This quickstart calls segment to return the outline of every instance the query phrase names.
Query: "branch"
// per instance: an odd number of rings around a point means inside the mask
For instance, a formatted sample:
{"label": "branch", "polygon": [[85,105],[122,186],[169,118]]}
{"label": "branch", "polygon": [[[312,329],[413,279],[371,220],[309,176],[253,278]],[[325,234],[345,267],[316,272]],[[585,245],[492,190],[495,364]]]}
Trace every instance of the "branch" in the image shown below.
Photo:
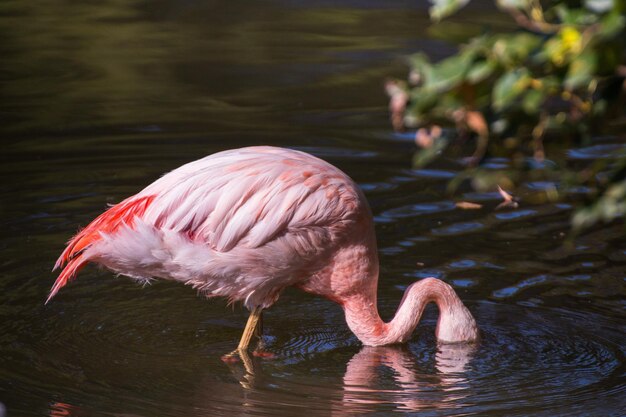
{"label": "branch", "polygon": [[549,33],[550,34],[555,33],[559,31],[562,25],[557,24],[553,24],[543,21],[539,21],[529,18],[526,14],[515,8],[509,7],[503,7],[502,9],[507,12],[511,15],[518,25],[528,30],[545,34]]}

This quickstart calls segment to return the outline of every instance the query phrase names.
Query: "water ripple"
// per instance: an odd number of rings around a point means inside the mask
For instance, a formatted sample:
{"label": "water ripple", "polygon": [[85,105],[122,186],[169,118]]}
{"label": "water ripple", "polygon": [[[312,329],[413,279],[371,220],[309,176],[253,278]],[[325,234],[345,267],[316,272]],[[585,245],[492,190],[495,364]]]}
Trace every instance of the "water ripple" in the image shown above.
{"label": "water ripple", "polygon": [[447,235],[445,236],[454,235],[458,235],[466,233],[474,232],[478,230],[482,229],[486,226],[482,223],[469,221],[471,222],[462,222],[456,223],[446,226],[440,228],[432,229],[431,232],[435,235]]}
{"label": "water ripple", "polygon": [[526,217],[537,214],[537,210],[527,209],[521,209],[512,211],[507,212],[497,213],[493,216],[500,220],[509,220],[518,219]]}
{"label": "water ripple", "polygon": [[456,205],[450,201],[440,201],[438,202],[431,202],[414,204],[398,207],[382,212],[379,216],[383,218],[392,219],[400,219],[414,217],[426,214],[439,213],[454,210]]}
{"label": "water ripple", "polygon": [[587,147],[567,150],[567,154],[570,159],[590,160],[601,159],[618,159],[626,153],[626,144],[620,144],[616,143],[614,144],[599,144]]}
{"label": "water ripple", "polygon": [[552,275],[542,274],[521,280],[514,285],[493,291],[492,296],[497,299],[504,299],[518,296],[520,292],[541,286],[547,286],[559,288],[559,291],[563,291],[570,286],[577,285],[581,282],[588,281],[592,278],[590,274],[575,274],[561,277]]}
{"label": "water ripple", "polygon": [[410,172],[415,176],[420,178],[443,179],[449,179],[454,178],[457,174],[456,172],[438,169],[417,169]]}
{"label": "water ripple", "polygon": [[[618,396],[624,394],[626,386],[619,384],[619,377],[624,371],[624,353],[617,343],[621,330],[615,329],[604,333],[603,338],[598,338],[595,330],[605,322],[601,317],[587,314],[579,314],[564,310],[544,309],[528,309],[520,312],[518,307],[499,305],[498,320],[483,328],[483,341],[470,367],[481,375],[472,383],[475,390],[473,399],[480,403],[496,400],[506,393],[509,399],[498,407],[506,415],[533,414],[540,411],[558,410],[566,415],[571,407],[584,405],[589,415],[613,415],[626,404]],[[595,385],[605,383],[615,386],[615,392],[600,394],[595,391]],[[523,402],[534,405],[524,412]],[[486,313],[491,307],[484,305],[480,308]],[[489,385],[488,390],[480,385]]]}

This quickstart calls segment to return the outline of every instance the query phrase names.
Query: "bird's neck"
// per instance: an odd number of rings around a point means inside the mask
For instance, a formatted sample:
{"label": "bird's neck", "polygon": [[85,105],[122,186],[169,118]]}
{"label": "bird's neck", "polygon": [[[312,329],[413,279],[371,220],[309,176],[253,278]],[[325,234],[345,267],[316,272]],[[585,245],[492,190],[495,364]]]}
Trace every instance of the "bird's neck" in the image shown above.
{"label": "bird's neck", "polygon": [[411,285],[406,291],[395,316],[390,322],[386,323],[380,318],[376,304],[376,293],[370,294],[362,294],[348,299],[343,305],[348,326],[364,345],[378,346],[404,342],[408,340],[418,323],[427,304],[432,301],[439,307],[439,318],[436,331],[438,341],[452,343],[473,341],[478,339],[478,330],[474,319],[470,313],[450,286],[442,281],[434,278],[427,278]]}

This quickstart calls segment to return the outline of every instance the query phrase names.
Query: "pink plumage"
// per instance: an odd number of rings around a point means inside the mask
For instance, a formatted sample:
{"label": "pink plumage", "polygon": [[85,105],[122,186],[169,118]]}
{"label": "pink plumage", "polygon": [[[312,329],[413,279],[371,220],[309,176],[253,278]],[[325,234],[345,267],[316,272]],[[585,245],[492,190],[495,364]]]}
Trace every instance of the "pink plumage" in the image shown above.
{"label": "pink plumage", "polygon": [[449,286],[441,281],[433,279],[422,280],[409,288],[395,318],[388,324],[381,320],[376,309],[376,292],[378,276],[378,257],[371,213],[364,195],[348,176],[330,164],[303,152],[273,147],[251,147],[220,152],[187,164],[165,175],[135,195],[110,208],[72,238],[55,267],[65,266],[52,288],[48,301],[88,262],[98,263],[116,272],[145,282],[154,279],[167,279],[193,286],[209,297],[222,296],[234,301],[242,301],[247,308],[260,310],[271,306],[287,286],[294,286],[337,302],[344,308],[348,325],[363,343],[373,345],[387,344],[407,340],[418,321],[425,304],[431,301],[438,303],[441,312],[437,332],[440,340],[453,342],[476,340],[478,333],[474,319]]}

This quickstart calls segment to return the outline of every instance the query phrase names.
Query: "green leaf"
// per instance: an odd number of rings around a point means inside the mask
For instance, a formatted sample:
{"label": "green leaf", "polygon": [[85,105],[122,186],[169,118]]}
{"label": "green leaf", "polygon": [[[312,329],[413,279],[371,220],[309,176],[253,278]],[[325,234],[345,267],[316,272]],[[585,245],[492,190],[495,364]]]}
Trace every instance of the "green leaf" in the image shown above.
{"label": "green leaf", "polygon": [[529,71],[525,68],[517,68],[519,69],[506,73],[496,81],[492,94],[493,100],[493,108],[498,111],[502,110],[513,102],[528,86],[531,80]]}
{"label": "green leaf", "polygon": [[609,222],[615,219],[626,215],[626,181],[623,180],[608,187],[606,191],[601,196],[592,206],[577,210],[572,217],[572,223],[575,231],[579,231],[601,221],[605,222]]}
{"label": "green leaf", "polygon": [[425,166],[432,161],[442,154],[443,150],[448,146],[449,142],[446,138],[440,137],[436,139],[431,147],[421,149],[414,154],[413,161],[413,167],[420,168]]}
{"label": "green leaf", "polygon": [[497,0],[497,5],[501,8],[507,9],[510,8],[518,9],[522,10],[526,10],[530,8],[531,2],[528,0]]}
{"label": "green leaf", "polygon": [[433,70],[429,77],[425,81],[425,87],[428,88],[439,91],[444,91],[449,90],[459,85],[463,80],[474,58],[473,54],[466,54],[462,53],[459,55],[454,55],[439,62],[433,66]]}
{"label": "green leaf", "polygon": [[414,70],[421,71],[423,68],[431,65],[430,60],[426,54],[421,52],[414,54],[409,57],[409,63]]}
{"label": "green leaf", "polygon": [[598,59],[597,53],[590,49],[587,49],[573,60],[569,66],[567,74],[564,83],[565,88],[571,91],[578,88],[587,87],[593,78],[595,71],[597,67]]}
{"label": "green leaf", "polygon": [[416,79],[418,85],[422,84],[428,79],[432,78],[433,74],[433,70],[432,65],[427,55],[423,53],[418,53],[413,55],[409,58],[409,62],[413,73],[417,77],[417,81]]}
{"label": "green leaf", "polygon": [[483,55],[489,51],[492,47],[494,42],[494,38],[484,33],[483,35],[472,38],[466,43],[461,47],[464,53],[469,53]]}
{"label": "green leaf", "polygon": [[584,208],[576,211],[572,218],[572,225],[575,231],[579,231],[584,229],[596,223],[599,217],[594,213],[592,209],[588,208]]}
{"label": "green leaf", "polygon": [[510,35],[501,35],[498,40],[494,42],[492,50],[496,58],[508,66],[517,66],[524,65],[525,61],[534,50],[541,44],[542,40],[538,35],[524,32]]}
{"label": "green leaf", "polygon": [[568,8],[566,4],[562,3],[564,4],[559,4],[554,7],[556,14],[563,24],[568,25],[589,25],[594,23],[598,20],[598,16],[594,14],[589,12],[583,8],[576,8],[572,9]]}
{"label": "green leaf", "polygon": [[482,60],[474,63],[468,71],[466,77],[469,82],[473,84],[479,83],[489,77],[494,71],[497,67],[497,62],[490,60]]}
{"label": "green leaf", "polygon": [[409,101],[408,112],[412,114],[417,117],[421,114],[425,113],[434,107],[437,103],[438,99],[440,95],[437,91],[432,90],[423,88],[416,88],[411,92]]}
{"label": "green leaf", "polygon": [[541,106],[546,97],[544,91],[531,89],[527,91],[522,101],[522,107],[525,112],[530,115],[538,114],[541,110]]}
{"label": "green leaf", "polygon": [[452,14],[467,4],[470,0],[431,0],[432,5],[429,10],[431,18],[438,21]]}
{"label": "green leaf", "polygon": [[598,38],[604,40],[612,39],[618,36],[624,36],[623,31],[626,25],[626,18],[622,14],[614,12],[607,15],[601,19],[600,24],[598,30],[595,34],[594,38]]}

